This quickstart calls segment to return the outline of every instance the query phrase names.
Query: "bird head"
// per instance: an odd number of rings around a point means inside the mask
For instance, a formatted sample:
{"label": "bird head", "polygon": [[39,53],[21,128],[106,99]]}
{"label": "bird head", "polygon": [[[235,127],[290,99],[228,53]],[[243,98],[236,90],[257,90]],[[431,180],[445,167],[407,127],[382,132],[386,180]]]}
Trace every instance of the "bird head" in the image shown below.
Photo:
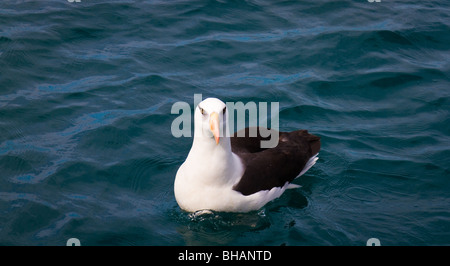
{"label": "bird head", "polygon": [[204,136],[215,140],[216,144],[219,144],[220,138],[224,136],[226,128],[227,115],[226,104],[220,100],[216,98],[207,98],[198,104],[195,110],[194,118],[195,128],[201,129],[201,133]]}

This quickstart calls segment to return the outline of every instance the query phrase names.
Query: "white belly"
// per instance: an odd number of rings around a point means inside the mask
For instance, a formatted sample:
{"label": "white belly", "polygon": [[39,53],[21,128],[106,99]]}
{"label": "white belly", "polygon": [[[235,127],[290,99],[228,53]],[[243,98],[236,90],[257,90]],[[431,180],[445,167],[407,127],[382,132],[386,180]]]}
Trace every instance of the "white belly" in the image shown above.
{"label": "white belly", "polygon": [[183,175],[182,166],[178,172],[175,180],[174,191],[177,203],[182,209],[189,212],[193,212],[201,210],[211,210],[225,212],[247,212],[259,209],[272,200],[279,197],[284,192],[287,187],[287,183],[284,187],[279,187],[262,191],[246,196],[232,189],[233,184],[221,184],[220,186],[211,184],[205,184],[201,182],[201,178],[187,177]]}

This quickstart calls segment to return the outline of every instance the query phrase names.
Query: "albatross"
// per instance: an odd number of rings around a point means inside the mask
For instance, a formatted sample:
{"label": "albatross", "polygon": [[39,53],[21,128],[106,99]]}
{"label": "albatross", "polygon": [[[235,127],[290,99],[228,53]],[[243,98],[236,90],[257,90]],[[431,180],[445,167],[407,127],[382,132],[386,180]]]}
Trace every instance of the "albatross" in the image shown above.
{"label": "albatross", "polygon": [[193,143],[186,159],[177,171],[174,184],[174,192],[176,200],[181,209],[188,212],[204,211],[235,212],[248,212],[261,209],[267,203],[281,196],[286,189],[300,187],[291,182],[302,175],[316,163],[318,153],[320,149],[320,137],[310,134],[305,130],[298,130],[290,132],[279,132],[271,130],[279,135],[279,144],[272,148],[261,148],[260,142],[266,139],[260,135],[260,128],[256,128],[257,134],[253,137],[249,135],[251,128],[241,129],[246,132],[236,132],[230,136],[220,132],[227,132],[228,113],[225,103],[216,98],[207,98],[197,105],[194,112],[194,132]]}

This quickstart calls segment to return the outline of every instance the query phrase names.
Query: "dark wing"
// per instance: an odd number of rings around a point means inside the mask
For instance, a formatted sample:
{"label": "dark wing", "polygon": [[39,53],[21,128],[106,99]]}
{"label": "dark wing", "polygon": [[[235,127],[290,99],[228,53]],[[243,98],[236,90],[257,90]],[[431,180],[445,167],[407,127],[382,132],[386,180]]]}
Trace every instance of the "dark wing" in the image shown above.
{"label": "dark wing", "polygon": [[[269,190],[275,187],[282,187],[288,182],[292,182],[301,172],[310,158],[319,152],[320,148],[320,138],[314,135],[310,134],[305,130],[299,130],[291,132],[279,132],[279,143],[275,148],[263,149],[260,146],[260,141],[270,139],[270,137],[265,138],[260,135],[258,130],[257,136],[251,137],[247,134],[243,137],[238,137],[239,132],[235,133],[231,139],[232,151],[240,157],[245,167],[245,171],[241,179],[232,189],[240,192],[244,195],[249,195],[262,190]],[[244,133],[249,133],[249,129],[246,128]],[[274,134],[278,131],[271,130]]]}

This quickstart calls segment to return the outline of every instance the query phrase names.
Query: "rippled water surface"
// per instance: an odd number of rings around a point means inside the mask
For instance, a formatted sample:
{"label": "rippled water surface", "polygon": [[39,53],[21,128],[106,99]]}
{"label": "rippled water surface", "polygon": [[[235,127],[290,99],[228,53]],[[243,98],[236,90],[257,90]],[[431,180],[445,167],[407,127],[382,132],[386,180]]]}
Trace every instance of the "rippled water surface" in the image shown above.
{"label": "rippled water surface", "polygon": [[[0,2],[0,245],[64,245],[69,238],[78,238],[82,245],[365,245],[368,238],[377,237],[383,245],[450,245],[450,4],[445,1],[316,1],[141,1],[121,0],[69,2],[65,0]],[[296,182],[301,188],[289,191],[257,212],[245,214],[210,213],[191,215],[180,210],[174,198],[173,185],[176,171],[187,155],[193,139],[172,137],[170,124],[178,116],[170,113],[176,101],[184,101],[193,106],[195,93],[228,101],[280,102],[280,130],[306,129],[322,138],[322,147],[317,164]]]}

